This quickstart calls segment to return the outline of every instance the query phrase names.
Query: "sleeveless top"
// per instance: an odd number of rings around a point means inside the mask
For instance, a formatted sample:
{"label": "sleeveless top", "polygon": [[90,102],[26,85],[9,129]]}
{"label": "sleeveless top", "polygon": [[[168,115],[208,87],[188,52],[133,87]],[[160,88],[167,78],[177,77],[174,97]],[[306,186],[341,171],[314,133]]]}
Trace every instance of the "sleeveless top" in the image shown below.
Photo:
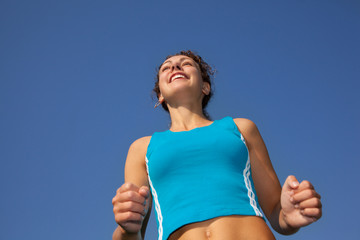
{"label": "sleeveless top", "polygon": [[231,116],[215,121],[210,125],[193,129],[188,131],[177,132],[167,131],[153,133],[146,154],[146,164],[149,182],[156,212],[159,240],[166,240],[172,232],[187,224],[203,221],[222,216],[237,215],[249,215],[262,217],[251,175],[249,153],[244,140]]}

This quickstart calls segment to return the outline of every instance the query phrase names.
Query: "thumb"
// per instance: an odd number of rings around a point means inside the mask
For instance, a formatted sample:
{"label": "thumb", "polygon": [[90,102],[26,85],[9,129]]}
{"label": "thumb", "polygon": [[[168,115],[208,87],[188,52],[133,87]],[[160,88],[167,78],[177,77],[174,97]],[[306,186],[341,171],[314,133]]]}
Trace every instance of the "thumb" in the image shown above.
{"label": "thumb", "polygon": [[142,186],[141,188],[140,186],[139,193],[140,195],[147,199],[149,197],[150,193],[150,191],[148,187],[146,186]]}
{"label": "thumb", "polygon": [[289,191],[297,189],[299,187],[299,183],[295,176],[291,175],[289,176],[288,176],[283,186],[283,190],[285,190]]}

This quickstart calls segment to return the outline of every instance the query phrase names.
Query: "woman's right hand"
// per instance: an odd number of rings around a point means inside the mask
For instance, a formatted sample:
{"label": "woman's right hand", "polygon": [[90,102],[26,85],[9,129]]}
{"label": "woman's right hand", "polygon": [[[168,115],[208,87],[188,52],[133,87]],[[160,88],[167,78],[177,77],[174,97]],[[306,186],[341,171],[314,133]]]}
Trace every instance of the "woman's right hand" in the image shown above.
{"label": "woman's right hand", "polygon": [[125,183],[118,189],[117,189],[115,197],[112,200],[113,207],[113,211],[115,216],[115,220],[123,230],[127,233],[137,233],[141,230],[143,221],[148,211],[149,205],[148,200],[150,195],[149,188],[146,186],[139,187],[131,183]]}

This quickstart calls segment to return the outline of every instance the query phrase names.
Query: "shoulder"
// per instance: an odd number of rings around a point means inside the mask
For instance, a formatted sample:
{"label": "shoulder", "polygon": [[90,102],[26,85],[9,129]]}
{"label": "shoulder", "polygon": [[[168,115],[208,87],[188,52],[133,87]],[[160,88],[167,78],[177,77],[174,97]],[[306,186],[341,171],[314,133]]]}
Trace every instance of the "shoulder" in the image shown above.
{"label": "shoulder", "polygon": [[235,123],[239,129],[241,133],[246,134],[250,134],[254,132],[255,131],[257,131],[257,127],[255,123],[251,120],[244,118],[235,118],[233,119]]}
{"label": "shoulder", "polygon": [[152,136],[144,136],[146,137],[142,137],[136,140],[131,144],[130,148],[142,148],[147,147],[148,143],[149,144],[151,137]]}
{"label": "shoulder", "polygon": [[247,143],[248,143],[251,145],[254,141],[258,141],[261,136],[259,131],[255,123],[251,120],[244,118],[235,118],[233,119],[239,130],[243,136]]}
{"label": "shoulder", "polygon": [[141,138],[140,138],[136,140],[130,145],[129,152],[134,152],[141,153],[145,151],[146,154],[146,150],[150,142],[151,136],[146,136]]}

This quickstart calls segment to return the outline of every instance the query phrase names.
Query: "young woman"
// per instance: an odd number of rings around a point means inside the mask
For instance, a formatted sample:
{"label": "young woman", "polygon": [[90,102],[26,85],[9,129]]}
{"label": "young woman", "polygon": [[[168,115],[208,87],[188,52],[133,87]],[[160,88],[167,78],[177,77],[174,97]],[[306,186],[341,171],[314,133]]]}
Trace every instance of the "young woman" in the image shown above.
{"label": "young woman", "polygon": [[143,239],[153,203],[157,216],[159,239],[182,240],[204,240],[275,239],[265,220],[260,208],[274,229],[281,234],[293,234],[300,228],[318,220],[322,216],[320,196],[309,181],[298,182],[294,176],[288,176],[282,188],[273,168],[265,145],[255,124],[247,119],[226,117],[212,122],[204,110],[212,94],[210,77],[213,75],[210,66],[199,56],[190,51],[182,51],[177,54],[168,57],[159,68],[154,90],[159,98],[157,105],[161,104],[171,117],[171,126],[169,130],[138,139],[130,147],[125,166],[125,182],[117,191],[112,201],[115,218],[118,226],[113,235],[113,239]]}

